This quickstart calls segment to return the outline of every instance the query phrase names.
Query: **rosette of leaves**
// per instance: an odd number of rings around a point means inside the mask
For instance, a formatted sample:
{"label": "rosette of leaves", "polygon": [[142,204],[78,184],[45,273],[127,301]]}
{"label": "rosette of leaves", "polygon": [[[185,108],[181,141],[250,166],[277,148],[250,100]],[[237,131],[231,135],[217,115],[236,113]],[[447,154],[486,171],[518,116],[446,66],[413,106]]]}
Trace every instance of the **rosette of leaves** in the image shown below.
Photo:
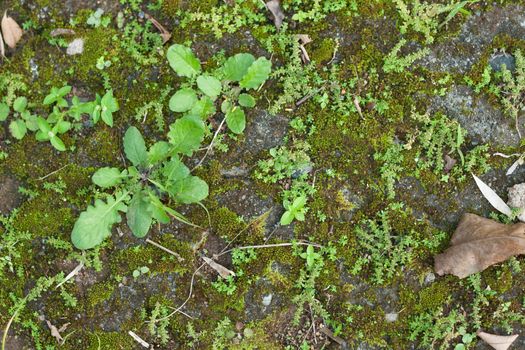
{"label": "rosette of leaves", "polygon": [[255,106],[256,100],[249,92],[258,89],[268,78],[271,71],[271,62],[262,56],[256,59],[253,55],[246,53],[239,53],[227,59],[222,67],[210,72],[203,72],[200,62],[189,47],[176,44],[170,47],[167,52],[167,58],[171,67],[179,76],[189,78],[184,86],[174,93],[169,102],[169,107],[173,112],[183,113],[187,116],[195,116],[205,120],[215,114],[218,105],[224,114],[226,123],[230,131],[236,134],[240,134],[244,131],[246,124],[246,118],[244,108],[251,108]]}
{"label": "rosette of leaves", "polygon": [[191,175],[190,170],[184,165],[179,156],[181,154],[191,154],[194,144],[191,137],[195,137],[196,123],[179,121],[172,126],[170,142],[159,141],[147,148],[145,141],[138,129],[134,127],[128,128],[123,139],[125,155],[132,165],[125,169],[106,167],[97,170],[92,177],[92,182],[103,190],[114,189],[113,194],[108,195],[106,200],[98,199],[84,211],[80,215],[74,226],[71,236],[73,244],[79,249],[91,249],[110,236],[113,225],[122,222],[121,213],[125,213],[127,223],[133,234],[138,238],[145,237],[154,221],[165,224],[170,223],[170,217],[193,226],[184,216],[164,203],[169,201],[175,204],[186,204],[199,203],[208,196],[208,184],[198,177]]}

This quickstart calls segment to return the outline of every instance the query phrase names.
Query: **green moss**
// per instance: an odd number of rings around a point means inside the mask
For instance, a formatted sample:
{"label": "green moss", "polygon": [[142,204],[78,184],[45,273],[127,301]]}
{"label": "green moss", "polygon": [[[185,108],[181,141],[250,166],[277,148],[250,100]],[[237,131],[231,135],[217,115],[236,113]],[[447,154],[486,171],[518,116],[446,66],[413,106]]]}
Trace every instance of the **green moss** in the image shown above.
{"label": "green moss", "polygon": [[124,349],[133,349],[137,344],[134,339],[130,336],[123,336],[121,332],[102,332],[98,331],[89,335],[89,346],[86,350],[112,350],[121,348]]}
{"label": "green moss", "polygon": [[103,282],[97,283],[90,287],[89,292],[87,298],[87,302],[90,307],[93,308],[97,307],[98,305],[107,300],[111,297],[115,288],[115,282]]}
{"label": "green moss", "polygon": [[71,210],[60,198],[50,193],[44,193],[31,200],[24,202],[20,208],[15,225],[17,230],[30,232],[36,237],[49,237],[62,232],[64,237],[69,237],[68,231],[72,228],[75,219]]}

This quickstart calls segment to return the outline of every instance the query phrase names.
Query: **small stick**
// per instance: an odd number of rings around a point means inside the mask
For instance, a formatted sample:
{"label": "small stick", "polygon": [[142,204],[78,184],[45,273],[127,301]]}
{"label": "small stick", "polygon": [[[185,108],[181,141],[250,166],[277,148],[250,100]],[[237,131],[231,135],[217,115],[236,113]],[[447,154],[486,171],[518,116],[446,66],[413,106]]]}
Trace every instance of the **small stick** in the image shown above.
{"label": "small stick", "polygon": [[145,341],[135,333],[134,332],[130,330],[128,333],[131,337],[141,345],[146,348],[148,348],[150,347],[149,343],[148,343]]}
{"label": "small stick", "polygon": [[238,247],[227,250],[216,255],[214,256],[218,257],[233,251],[234,250],[259,249],[264,248],[282,247],[286,247],[296,245],[308,246],[309,245],[319,248],[323,248],[323,246],[318,244],[308,242],[304,242],[298,241],[300,242],[290,243],[281,243],[271,244],[255,245]]}
{"label": "small stick", "polygon": [[62,170],[71,164],[72,163],[69,163],[60,168],[42,177],[41,177],[37,179],[41,181],[43,180],[50,176],[51,176],[56,173]]}
{"label": "small stick", "polygon": [[80,272],[80,270],[84,267],[84,263],[82,262],[80,262],[65,278],[65,279],[56,286],[55,289],[59,288],[61,286]]}
{"label": "small stick", "polygon": [[206,147],[206,151],[204,155],[195,167],[194,166],[191,170],[192,173],[198,166],[200,166],[207,156],[211,150],[213,146],[213,144],[216,138],[220,132],[224,123],[226,119],[224,117],[220,124],[213,137],[213,138],[208,147]]}
{"label": "small stick", "polygon": [[177,253],[153,241],[148,238],[147,240],[146,238],[146,242],[153,245],[158,248],[174,256],[178,259],[179,262],[181,262],[185,261],[185,259]]}

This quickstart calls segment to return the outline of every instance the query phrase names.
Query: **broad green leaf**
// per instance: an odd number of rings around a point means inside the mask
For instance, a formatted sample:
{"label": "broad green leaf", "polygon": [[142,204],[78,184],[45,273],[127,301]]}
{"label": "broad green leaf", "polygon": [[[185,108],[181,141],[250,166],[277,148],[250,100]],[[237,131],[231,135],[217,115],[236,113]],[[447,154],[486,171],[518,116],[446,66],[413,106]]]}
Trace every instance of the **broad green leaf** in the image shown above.
{"label": "broad green leaf", "polygon": [[43,118],[42,117],[38,117],[37,120],[38,125],[40,130],[47,136],[48,136],[51,131],[51,127],[47,121]]}
{"label": "broad green leaf", "polygon": [[58,122],[55,127],[57,132],[57,133],[62,134],[66,132],[71,129],[71,124],[70,122],[61,120],[61,121]]}
{"label": "broad green leaf", "polygon": [[15,100],[13,103],[13,109],[17,112],[21,113],[22,112],[26,109],[28,102],[27,98],[22,96],[15,99]]}
{"label": "broad green leaf", "polygon": [[283,225],[288,225],[292,222],[294,218],[294,214],[290,211],[285,211],[282,216],[280,220],[280,224]]}
{"label": "broad green leaf", "polygon": [[45,133],[40,130],[38,130],[35,135],[35,139],[38,141],[42,142],[43,141],[47,141],[49,140],[49,136]]}
{"label": "broad green leaf", "polygon": [[66,149],[65,145],[61,139],[57,136],[56,135],[51,137],[49,139],[52,146],[56,149],[60,151],[65,151]]}
{"label": "broad green leaf", "polygon": [[148,193],[149,199],[148,211],[152,214],[152,217],[156,220],[161,223],[166,224],[170,222],[170,218],[167,213],[166,210],[167,207],[163,204],[157,196],[150,192]]}
{"label": "broad green leaf", "polygon": [[157,142],[151,146],[148,152],[148,160],[149,164],[155,164],[164,160],[168,157],[171,150],[171,147],[169,143],[164,141],[159,141]]}
{"label": "broad green leaf", "polygon": [[194,106],[198,99],[196,94],[194,90],[190,88],[184,88],[179,90],[170,98],[169,103],[169,107],[171,111],[178,112],[185,112],[189,110]]}
{"label": "broad green leaf", "polygon": [[26,135],[27,129],[25,124],[23,120],[19,119],[17,119],[12,121],[9,125],[9,129],[11,133],[12,136],[16,139],[20,140]]}
{"label": "broad green leaf", "polygon": [[106,92],[106,93],[102,98],[100,104],[108,110],[112,111],[110,112],[115,112],[119,110],[119,106],[118,102],[114,96],[113,95],[113,90],[110,90]]}
{"label": "broad green leaf", "polygon": [[226,99],[221,103],[221,109],[222,113],[226,114],[232,111],[233,107],[234,107],[230,100]]}
{"label": "broad green leaf", "polygon": [[251,95],[244,93],[243,93],[239,95],[238,101],[240,105],[244,107],[251,108],[255,106],[255,100]]}
{"label": "broad green leaf", "polygon": [[292,208],[297,209],[302,209],[306,204],[307,200],[306,196],[302,195],[303,196],[300,196],[295,199],[294,200],[292,204]]}
{"label": "broad green leaf", "polygon": [[6,120],[8,116],[10,111],[9,106],[5,103],[0,103],[0,122],[1,122]]}
{"label": "broad green leaf", "polygon": [[118,101],[114,98],[112,90],[109,90],[102,98],[100,103],[101,109],[101,118],[108,126],[113,127],[113,113],[119,110]]}
{"label": "broad green leaf", "polygon": [[127,223],[132,232],[136,237],[141,238],[145,236],[148,232],[152,223],[152,214],[148,211],[149,203],[147,199],[141,191],[138,191],[133,197],[131,201],[126,215],[127,219]]}
{"label": "broad green leaf", "polygon": [[215,114],[216,110],[214,103],[211,99],[211,98],[207,96],[203,96],[193,107],[189,113],[192,115],[197,115],[201,117],[201,118],[205,120],[206,119],[210,116],[214,114]]}
{"label": "broad green leaf", "polygon": [[220,94],[222,89],[222,85],[220,81],[216,78],[212,76],[206,75],[202,75],[197,78],[197,85],[200,90],[206,95],[214,99]]}
{"label": "broad green leaf", "polygon": [[199,74],[201,70],[201,66],[199,60],[196,58],[191,49],[182,45],[176,44],[169,47],[167,53],[167,58],[169,63],[171,67],[178,75],[191,78]]}
{"label": "broad green leaf", "polygon": [[178,181],[189,176],[190,171],[184,163],[177,158],[172,158],[170,161],[165,163],[162,169],[162,174],[166,179],[166,184],[169,189],[173,183]]}
{"label": "broad green leaf", "polygon": [[97,199],[94,206],[88,206],[87,210],[81,213],[74,226],[71,236],[72,241],[75,247],[82,250],[90,249],[98,245],[106,238],[110,236],[112,226],[117,223],[121,222],[121,216],[119,212],[126,212],[127,208],[125,203],[130,200],[127,192],[117,192],[115,197],[108,195],[107,202]]}
{"label": "broad green leaf", "polygon": [[99,168],[93,175],[92,178],[92,182],[98,186],[104,188],[112,187],[120,183],[121,183],[122,179],[127,176],[127,171],[122,172],[118,168],[110,167]]}
{"label": "broad green leaf", "polygon": [[35,115],[28,115],[25,120],[25,122],[27,129],[34,132],[35,131],[39,130],[38,119],[39,118]]}
{"label": "broad green leaf", "polygon": [[238,107],[236,108],[235,108],[230,112],[226,114],[226,123],[231,131],[236,134],[240,134],[244,131],[246,124],[246,120],[244,111],[239,107]]}
{"label": "broad green leaf", "polygon": [[59,89],[57,95],[60,97],[62,97],[66,95],[71,92],[72,87],[67,85]]}
{"label": "broad green leaf", "polygon": [[189,176],[177,182],[174,187],[175,194],[175,198],[178,202],[186,204],[196,203],[201,201],[207,197],[209,189],[207,183],[198,177],[196,176]]}
{"label": "broad green leaf", "polygon": [[136,166],[146,166],[148,158],[148,154],[146,149],[145,142],[139,130],[136,127],[132,126],[127,129],[124,138],[124,150],[127,158]]}
{"label": "broad green leaf", "polygon": [[263,83],[267,80],[271,71],[271,61],[263,57],[260,57],[249,67],[246,73],[243,77],[240,82],[240,86],[247,89],[255,89],[259,87]]}
{"label": "broad green leaf", "polygon": [[174,147],[174,152],[183,154],[189,156],[196,150],[199,148],[204,136],[205,127],[203,122],[198,116],[186,115],[170,125],[170,130],[168,134],[169,141]]}
{"label": "broad green leaf", "polygon": [[250,54],[246,53],[239,53],[227,59],[224,65],[223,69],[226,79],[234,81],[240,81],[244,77],[248,70],[255,60],[254,56]]}
{"label": "broad green leaf", "polygon": [[63,96],[67,95],[71,90],[71,86],[65,86],[59,89],[55,87],[52,87],[50,94],[48,94],[45,98],[43,102],[44,105],[48,105],[57,102],[60,106],[61,107],[67,107],[67,101],[63,100]]}
{"label": "broad green leaf", "polygon": [[81,102],[77,95],[72,98],[72,104],[69,109],[67,113],[73,118],[77,121],[80,121],[82,114],[93,114],[96,103],[94,101],[86,102]]}

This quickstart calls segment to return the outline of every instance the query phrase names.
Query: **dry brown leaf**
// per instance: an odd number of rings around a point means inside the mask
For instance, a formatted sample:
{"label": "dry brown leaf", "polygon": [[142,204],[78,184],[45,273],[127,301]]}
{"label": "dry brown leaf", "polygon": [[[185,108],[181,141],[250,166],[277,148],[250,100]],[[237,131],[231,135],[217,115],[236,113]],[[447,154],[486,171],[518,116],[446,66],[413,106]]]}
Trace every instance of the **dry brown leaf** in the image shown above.
{"label": "dry brown leaf", "polygon": [[285,17],[284,13],[282,11],[279,0],[271,0],[266,3],[267,8],[271,13],[272,14],[275,27],[276,27],[278,31],[282,25],[283,21]]}
{"label": "dry brown leaf", "polygon": [[340,337],[335,335],[330,329],[324,326],[323,326],[318,330],[323,333],[335,342],[340,345],[343,346],[346,344],[345,340]]}
{"label": "dry brown leaf", "polygon": [[145,16],[160,32],[160,34],[163,40],[163,44],[170,40],[171,36],[171,33],[164,28],[157,20],[150,15],[149,14],[145,14]]}
{"label": "dry brown leaf", "polygon": [[307,51],[305,47],[305,45],[313,41],[312,40],[307,34],[299,34],[296,36],[300,43],[299,47],[301,51],[301,57],[303,64],[307,64],[311,61]]}
{"label": "dry brown leaf", "polygon": [[512,256],[525,254],[525,223],[518,223],[510,225],[502,224],[493,220],[484,218],[474,214],[464,214],[451,239],[450,246],[444,253],[440,254],[435,257],[435,270],[438,275],[449,274],[453,274],[460,278],[463,278],[475,273],[482,271],[490,266],[504,261]]}
{"label": "dry brown leaf", "polygon": [[223,278],[226,278],[231,275],[236,276],[234,272],[221,265],[209,258],[203,256],[202,259],[212,268]]}
{"label": "dry brown leaf", "polygon": [[64,341],[64,340],[60,333],[66,330],[70,323],[67,323],[61,326],[59,330],[56,326],[55,326],[48,320],[46,320],[47,325],[51,332],[51,334],[56,340],[58,344],[62,345]]}
{"label": "dry brown leaf", "polygon": [[1,57],[5,57],[5,48],[3,38],[0,32],[0,55]]}
{"label": "dry brown leaf", "polygon": [[21,38],[23,34],[22,30],[15,20],[7,15],[7,10],[2,18],[1,25],[2,33],[4,41],[7,46],[11,48],[15,48],[17,43]]}
{"label": "dry brown leaf", "polygon": [[518,337],[518,335],[503,336],[491,334],[480,331],[478,331],[477,334],[480,338],[493,348],[496,350],[507,350]]}
{"label": "dry brown leaf", "polygon": [[444,159],[445,159],[444,173],[449,173],[457,162],[456,159],[453,158],[448,155],[445,155]]}

